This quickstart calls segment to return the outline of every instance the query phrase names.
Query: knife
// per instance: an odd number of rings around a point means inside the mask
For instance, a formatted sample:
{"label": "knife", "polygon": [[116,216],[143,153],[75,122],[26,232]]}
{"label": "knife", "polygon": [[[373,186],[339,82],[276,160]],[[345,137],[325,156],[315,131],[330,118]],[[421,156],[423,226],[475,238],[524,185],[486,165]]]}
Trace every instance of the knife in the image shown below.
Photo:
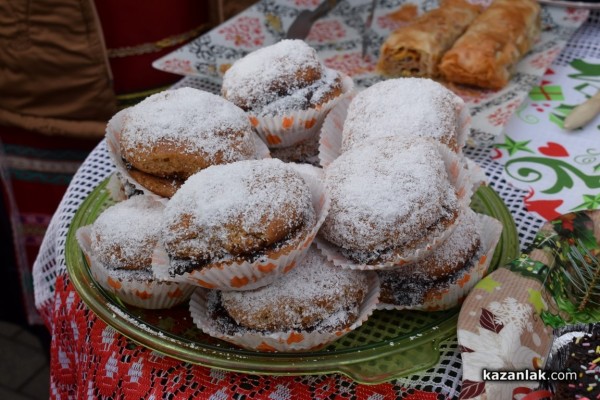
{"label": "knife", "polygon": [[583,103],[574,108],[571,112],[565,119],[562,126],[567,130],[573,130],[582,127],[592,120],[600,111],[600,90],[596,94]]}
{"label": "knife", "polygon": [[365,25],[365,30],[363,34],[362,43],[362,57],[364,60],[370,43],[368,35],[368,31],[371,27],[373,20],[375,10],[376,6],[377,0],[371,0],[370,8]]}
{"label": "knife", "polygon": [[315,10],[304,10],[299,13],[288,29],[286,36],[287,39],[304,39],[309,33],[314,22],[329,12],[337,4],[337,0],[324,0]]}

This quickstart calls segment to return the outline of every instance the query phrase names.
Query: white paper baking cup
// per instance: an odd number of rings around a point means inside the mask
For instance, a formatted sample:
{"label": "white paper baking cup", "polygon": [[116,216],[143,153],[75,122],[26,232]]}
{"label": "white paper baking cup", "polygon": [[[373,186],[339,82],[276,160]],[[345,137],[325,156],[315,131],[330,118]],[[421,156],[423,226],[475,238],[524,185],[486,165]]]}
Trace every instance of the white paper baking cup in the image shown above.
{"label": "white paper baking cup", "polygon": [[[150,196],[159,201],[166,203],[168,199],[156,194],[140,184],[131,176],[123,160],[120,145],[121,132],[123,128],[123,121],[128,109],[125,109],[120,111],[111,118],[107,125],[105,137],[109,154],[116,168],[116,172],[120,174],[120,179],[124,180],[132,185],[144,194]],[[270,153],[268,148],[262,140],[257,135],[252,134],[255,144],[256,152],[255,159],[270,158]]]}
{"label": "white paper baking cup", "polygon": [[448,177],[451,183],[456,189],[459,206],[459,215],[455,222],[427,240],[416,244],[413,248],[409,249],[390,260],[378,263],[370,264],[362,264],[350,259],[342,254],[338,246],[328,241],[320,235],[314,240],[317,246],[327,258],[337,266],[348,269],[369,270],[388,270],[400,268],[406,264],[414,262],[424,257],[439,246],[455,229],[461,217],[463,210],[469,207],[471,200],[473,186],[463,157],[455,153],[451,150],[447,146],[437,142],[431,141],[436,147],[446,167]]}
{"label": "white paper baking cup", "polygon": [[[374,273],[369,273],[368,280],[369,287],[368,292],[359,309],[359,314],[356,321],[350,326],[343,329],[330,332],[308,331],[264,332],[249,330],[243,333],[229,334],[220,331],[210,315],[208,308],[208,297],[212,290],[199,288],[194,292],[190,301],[190,310],[193,320],[197,327],[210,336],[226,341],[247,349],[259,351],[271,351],[290,352],[316,350],[338,339],[361,326],[371,316],[377,305],[380,289],[378,276]],[[275,304],[278,299],[273,299]]]}
{"label": "white paper baking cup", "polygon": [[155,279],[141,280],[132,279],[136,271],[117,270],[107,267],[95,257],[91,249],[91,225],[78,228],[76,235],[79,244],[87,259],[91,273],[97,283],[105,290],[113,294],[125,303],[137,307],[147,309],[166,309],[188,300],[195,287],[189,284],[176,282],[166,282]]}
{"label": "white paper baking cup", "polygon": [[469,171],[469,177],[471,181],[472,185],[472,192],[475,193],[480,186],[484,186],[488,184],[488,180],[483,169],[474,161],[464,156],[465,163],[466,161],[466,166]]}
{"label": "white paper baking cup", "polygon": [[[354,91],[337,103],[327,115],[321,127],[319,147],[319,157],[320,165],[325,168],[342,153],[342,146],[344,122],[347,116],[349,106],[353,98],[354,98],[358,92]],[[458,109],[458,124],[457,141],[459,149],[459,153],[462,154],[462,150],[470,133],[471,123],[472,118],[468,109],[461,98],[457,105]]]}
{"label": "white paper baking cup", "polygon": [[348,108],[353,99],[357,93],[355,92],[343,99],[329,112],[324,121],[320,131],[319,148],[319,159],[320,165],[324,168],[331,164],[335,159],[341,155],[341,151],[343,135],[342,135],[344,123],[347,116]]}
{"label": "white paper baking cup", "polygon": [[444,310],[449,309],[461,303],[467,296],[473,287],[486,275],[496,247],[501,235],[503,227],[501,223],[495,219],[486,215],[478,214],[479,228],[480,229],[481,241],[480,249],[476,256],[479,259],[473,261],[473,265],[469,268],[463,271],[447,286],[440,288],[433,288],[425,294],[423,302],[417,305],[405,306],[391,304],[380,302],[377,306],[378,309],[390,310],[410,310],[433,311]]}
{"label": "white paper baking cup", "polygon": [[471,128],[472,124],[472,118],[469,108],[461,97],[457,105],[459,113],[458,120],[459,127],[458,131],[457,140],[459,151],[462,152],[462,148],[465,146],[470,135]]}
{"label": "white paper baking cup", "polygon": [[289,147],[318,134],[325,117],[332,108],[353,91],[354,85],[353,79],[342,73],[342,93],[337,97],[329,101],[317,108],[293,112],[285,115],[271,116],[261,116],[249,113],[250,122],[260,137],[270,148],[280,148]]}
{"label": "white paper baking cup", "polygon": [[110,194],[111,199],[116,202],[127,200],[127,196],[124,189],[124,185],[120,178],[118,173],[112,173],[106,186],[106,187]]}
{"label": "white paper baking cup", "polygon": [[188,283],[210,289],[229,290],[251,290],[271,283],[280,276],[288,272],[295,266],[298,259],[304,256],[317,234],[329,211],[330,202],[320,177],[320,173],[318,168],[306,165],[296,168],[294,164],[289,164],[300,174],[310,189],[313,207],[316,214],[316,224],[311,228],[306,230],[305,234],[296,246],[292,246],[289,251],[282,253],[271,258],[262,257],[253,262],[247,261],[229,261],[209,264],[200,269],[174,276],[169,275],[169,268],[170,262],[168,254],[162,245],[156,245],[153,256],[153,273],[161,279]]}

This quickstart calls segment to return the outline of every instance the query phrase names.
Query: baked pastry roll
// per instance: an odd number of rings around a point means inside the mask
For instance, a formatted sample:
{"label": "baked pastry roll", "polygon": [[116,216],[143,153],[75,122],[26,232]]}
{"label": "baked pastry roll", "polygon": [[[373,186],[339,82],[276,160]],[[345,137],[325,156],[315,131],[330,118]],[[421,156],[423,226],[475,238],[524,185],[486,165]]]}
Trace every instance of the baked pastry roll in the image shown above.
{"label": "baked pastry roll", "polygon": [[464,34],[443,57],[439,68],[443,77],[450,82],[471,85],[494,90],[500,89],[508,83],[514,67],[524,54],[528,52],[540,34],[540,5],[534,0],[495,0],[485,11],[476,18]]}
{"label": "baked pastry roll", "polygon": [[469,3],[464,0],[443,0],[439,8],[431,10],[418,18],[411,23],[396,30],[386,39],[381,48],[379,61],[377,67],[380,73],[394,77],[408,76],[427,77],[434,77],[438,75],[438,64],[443,55],[447,51],[480,13],[480,7]]}

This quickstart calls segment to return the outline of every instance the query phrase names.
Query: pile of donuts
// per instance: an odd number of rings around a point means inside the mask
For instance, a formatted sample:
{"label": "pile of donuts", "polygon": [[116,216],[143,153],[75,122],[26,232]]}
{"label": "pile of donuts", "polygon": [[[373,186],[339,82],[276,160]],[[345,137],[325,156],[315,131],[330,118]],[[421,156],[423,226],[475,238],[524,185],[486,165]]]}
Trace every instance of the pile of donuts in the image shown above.
{"label": "pile of donuts", "polygon": [[[322,347],[361,326],[377,308],[435,310],[455,307],[486,271],[502,225],[469,209],[472,182],[461,151],[468,124],[462,100],[431,80],[412,78],[385,81],[356,94],[345,76],[322,65],[314,50],[301,41],[287,40],[254,52],[236,62],[225,74],[221,97],[188,87],[159,93],[116,115],[107,125],[107,146],[116,167],[112,191],[118,202],[101,213],[93,224],[78,229],[77,238],[98,284],[132,306],[147,308],[168,308],[187,301],[195,324],[206,333],[245,348],[261,351],[303,351]],[[320,138],[319,156],[322,167],[281,161],[270,154],[272,146],[292,147],[314,137]]]}

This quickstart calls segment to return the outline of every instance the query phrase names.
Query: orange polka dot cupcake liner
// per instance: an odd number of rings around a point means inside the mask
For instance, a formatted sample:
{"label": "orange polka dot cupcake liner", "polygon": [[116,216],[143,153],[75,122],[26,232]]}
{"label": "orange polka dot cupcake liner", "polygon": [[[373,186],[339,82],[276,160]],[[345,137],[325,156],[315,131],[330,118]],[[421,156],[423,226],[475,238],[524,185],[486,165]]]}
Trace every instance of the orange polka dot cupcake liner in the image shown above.
{"label": "orange polka dot cupcake liner", "polygon": [[76,236],[90,269],[91,274],[98,285],[125,303],[137,307],[147,309],[166,309],[187,301],[196,287],[186,283],[161,281],[152,276],[151,270],[146,278],[143,274],[141,279],[138,271],[117,270],[108,267],[101,263],[93,254],[91,250],[91,226],[86,226],[78,229]]}
{"label": "orange polka dot cupcake liner", "polygon": [[338,103],[352,93],[354,86],[354,82],[349,76],[342,74],[342,94],[339,96],[325,103],[318,108],[294,112],[285,115],[277,116],[261,116],[249,113],[249,117],[251,124],[261,139],[266,143],[269,148],[281,148],[290,147],[298,143],[318,135],[321,129],[322,124],[330,110],[334,108]]}
{"label": "orange polka dot cupcake liner", "polygon": [[229,290],[252,290],[269,284],[295,267],[297,260],[303,257],[314,240],[329,211],[330,202],[321,179],[319,169],[311,166],[298,166],[290,164],[302,177],[310,189],[312,202],[316,215],[316,222],[311,228],[306,230],[302,238],[295,241],[296,245],[292,246],[273,257],[261,257],[254,261],[236,261],[215,263],[209,264],[200,269],[174,276],[169,273],[170,262],[168,254],[162,245],[156,245],[153,256],[153,271],[156,276],[164,280],[183,282],[210,289]]}
{"label": "orange polka dot cupcake liner", "polygon": [[[190,302],[190,312],[197,327],[210,336],[223,340],[246,349],[264,352],[297,352],[317,350],[331,343],[358,328],[366,322],[376,308],[380,290],[379,279],[375,273],[369,273],[368,280],[368,292],[359,308],[359,312],[356,321],[349,326],[338,330],[328,331],[320,331],[316,329],[310,331],[294,330],[283,332],[265,332],[250,330],[234,333],[223,332],[211,314],[209,307],[210,296],[215,291],[199,288],[193,293]],[[272,300],[277,303],[277,298]]]}
{"label": "orange polka dot cupcake liner", "polygon": [[390,310],[406,310],[437,311],[449,309],[461,304],[475,285],[486,276],[503,228],[502,224],[497,220],[486,215],[477,214],[481,242],[480,249],[475,257],[472,261],[472,265],[466,268],[460,273],[445,287],[436,287],[426,292],[421,303],[413,306],[404,306],[386,303],[382,301],[377,306],[378,309]]}

